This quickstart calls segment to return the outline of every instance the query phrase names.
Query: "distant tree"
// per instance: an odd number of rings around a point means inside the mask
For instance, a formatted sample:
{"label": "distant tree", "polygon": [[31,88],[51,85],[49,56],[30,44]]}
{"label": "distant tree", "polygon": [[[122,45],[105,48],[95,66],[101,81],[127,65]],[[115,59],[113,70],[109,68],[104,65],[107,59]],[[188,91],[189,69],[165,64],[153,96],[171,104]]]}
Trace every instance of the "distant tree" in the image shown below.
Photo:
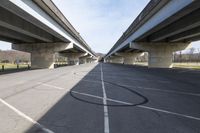
{"label": "distant tree", "polygon": [[197,55],[198,53],[197,61],[200,62],[200,48],[198,48],[197,51],[198,52]]}
{"label": "distant tree", "polygon": [[9,63],[9,60],[2,60],[1,63]]}
{"label": "distant tree", "polygon": [[193,60],[193,55],[195,51],[195,48],[193,47],[189,49],[189,62],[192,62]]}
{"label": "distant tree", "polygon": [[7,60],[5,61],[9,61],[9,63],[16,63],[16,60],[20,60],[21,62],[25,61],[23,62],[30,62],[30,54],[28,53],[17,51],[12,50],[8,50],[6,51],[0,51],[0,60],[1,62]]}

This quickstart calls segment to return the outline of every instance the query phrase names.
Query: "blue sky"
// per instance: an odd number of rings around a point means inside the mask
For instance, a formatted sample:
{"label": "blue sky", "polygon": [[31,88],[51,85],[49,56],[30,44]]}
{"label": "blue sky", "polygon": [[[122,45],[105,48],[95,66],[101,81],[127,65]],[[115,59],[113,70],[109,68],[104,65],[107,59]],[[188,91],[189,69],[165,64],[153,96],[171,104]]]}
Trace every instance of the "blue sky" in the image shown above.
{"label": "blue sky", "polygon": [[[150,0],[94,0],[53,0],[53,1],[81,35],[85,40],[91,47],[95,52],[107,53],[123,33],[138,15],[146,5],[149,1]],[[0,49],[10,49],[10,45],[9,44],[0,42]],[[198,47],[200,48],[200,42],[198,42],[193,45],[193,46]]]}
{"label": "blue sky", "polygon": [[137,16],[139,14],[149,1],[150,0],[137,0],[137,2],[134,0],[53,0],[58,7],[63,13],[66,17],[73,25],[85,40],[91,47],[95,52],[98,52],[107,53],[109,50],[115,43],[123,33]]}

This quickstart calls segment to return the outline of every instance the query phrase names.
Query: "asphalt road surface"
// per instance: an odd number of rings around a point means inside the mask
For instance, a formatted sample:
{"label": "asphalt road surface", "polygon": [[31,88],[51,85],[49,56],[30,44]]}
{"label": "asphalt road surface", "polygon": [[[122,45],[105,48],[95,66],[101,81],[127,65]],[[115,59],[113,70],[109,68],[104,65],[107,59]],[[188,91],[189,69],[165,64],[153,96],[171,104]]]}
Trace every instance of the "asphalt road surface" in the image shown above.
{"label": "asphalt road surface", "polygon": [[113,64],[86,64],[84,65],[63,67],[52,70],[45,69],[39,70],[34,70],[15,73],[10,74],[0,75],[0,133],[200,133],[200,71],[181,69],[149,69],[145,67],[128,66]]}

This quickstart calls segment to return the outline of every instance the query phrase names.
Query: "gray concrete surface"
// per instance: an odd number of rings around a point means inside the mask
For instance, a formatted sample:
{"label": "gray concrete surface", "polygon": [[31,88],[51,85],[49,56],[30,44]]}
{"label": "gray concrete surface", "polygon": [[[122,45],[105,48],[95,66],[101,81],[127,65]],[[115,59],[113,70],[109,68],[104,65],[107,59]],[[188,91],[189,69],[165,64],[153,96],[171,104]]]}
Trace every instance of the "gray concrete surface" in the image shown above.
{"label": "gray concrete surface", "polygon": [[[128,66],[113,64],[85,64],[77,66],[70,66],[51,70],[47,69],[27,71],[18,73],[0,75],[0,82],[1,85],[0,90],[0,132],[3,133],[54,133],[200,133],[200,85],[199,81],[200,77],[200,71],[196,71],[183,69],[149,69],[145,67]],[[102,105],[106,103],[107,106]]]}

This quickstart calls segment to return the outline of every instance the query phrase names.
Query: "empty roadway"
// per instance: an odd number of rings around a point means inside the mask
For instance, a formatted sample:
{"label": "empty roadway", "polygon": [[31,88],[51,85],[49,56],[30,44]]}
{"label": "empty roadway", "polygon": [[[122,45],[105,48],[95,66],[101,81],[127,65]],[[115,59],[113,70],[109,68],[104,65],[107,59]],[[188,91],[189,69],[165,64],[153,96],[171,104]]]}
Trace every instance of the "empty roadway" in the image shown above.
{"label": "empty roadway", "polygon": [[200,71],[181,69],[149,69],[145,67],[119,65],[115,64],[83,64],[85,65],[63,67],[52,70],[47,69],[43,69],[0,75],[0,111],[0,133],[41,133],[45,132],[64,133],[200,133]]}

